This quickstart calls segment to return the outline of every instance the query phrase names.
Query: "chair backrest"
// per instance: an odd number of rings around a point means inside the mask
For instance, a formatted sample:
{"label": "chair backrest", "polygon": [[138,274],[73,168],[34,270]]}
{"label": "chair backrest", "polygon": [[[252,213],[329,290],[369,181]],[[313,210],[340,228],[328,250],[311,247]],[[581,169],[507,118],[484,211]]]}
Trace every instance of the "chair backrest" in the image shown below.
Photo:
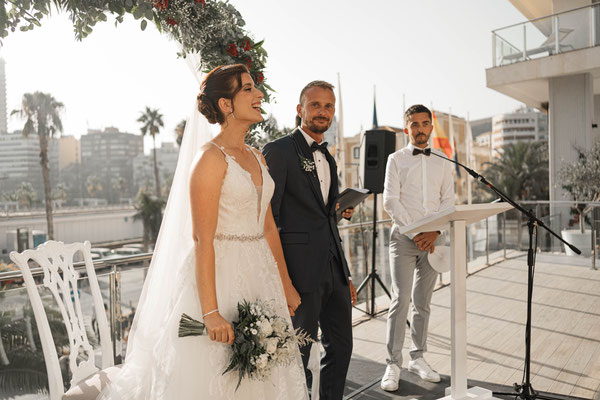
{"label": "chair backrest", "polygon": [[[94,351],[88,340],[84,323],[77,284],[79,274],[73,267],[74,257],[79,251],[83,255],[99,331],[102,354],[102,369],[114,365],[110,332],[102,298],[92,261],[90,242],[66,244],[56,241],[48,241],[36,249],[10,253],[11,260],[20,268],[32,307],[39,333],[49,381],[49,393],[51,399],[60,399],[64,393],[63,381],[58,357],[46,313],[36,284],[29,268],[29,259],[34,261],[43,269],[43,285],[50,290],[58,306],[65,324],[70,346],[69,364],[72,375],[71,386],[77,383],[99,370],[94,364],[95,358]],[[82,357],[78,364],[78,356]]]}

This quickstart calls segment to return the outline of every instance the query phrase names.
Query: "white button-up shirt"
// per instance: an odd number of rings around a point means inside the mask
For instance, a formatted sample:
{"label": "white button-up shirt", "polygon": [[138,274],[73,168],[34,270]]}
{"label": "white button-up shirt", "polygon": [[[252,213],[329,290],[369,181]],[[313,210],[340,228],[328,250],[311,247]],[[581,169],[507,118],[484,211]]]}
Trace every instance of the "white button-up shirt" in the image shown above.
{"label": "white button-up shirt", "polygon": [[[330,167],[324,154],[320,151],[313,151],[313,157],[316,168],[317,176],[319,180],[321,192],[323,197],[324,204],[327,205],[328,203],[328,196],[331,183]],[[311,137],[299,127],[300,132],[302,133],[309,147],[316,141]]]}
{"label": "white button-up shirt", "polygon": [[[451,163],[433,155],[427,156],[421,154],[413,156],[414,147],[410,142],[407,146],[390,155],[387,162],[383,196],[383,206],[387,213],[391,215],[394,223],[399,226],[409,225],[424,217],[452,206],[455,202],[454,186]],[[432,152],[442,155],[439,151],[431,148]]]}

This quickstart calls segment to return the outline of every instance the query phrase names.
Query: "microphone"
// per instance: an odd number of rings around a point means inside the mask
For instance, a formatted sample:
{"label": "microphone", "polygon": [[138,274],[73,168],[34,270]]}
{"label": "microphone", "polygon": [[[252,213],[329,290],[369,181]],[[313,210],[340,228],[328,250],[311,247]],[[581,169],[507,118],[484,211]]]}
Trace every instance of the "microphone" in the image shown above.
{"label": "microphone", "polygon": [[451,162],[456,164],[460,166],[464,169],[475,179],[481,182],[492,189],[493,191],[493,189],[490,183],[485,180],[485,178],[470,168],[457,161],[451,159],[436,153],[432,150],[430,154]]}

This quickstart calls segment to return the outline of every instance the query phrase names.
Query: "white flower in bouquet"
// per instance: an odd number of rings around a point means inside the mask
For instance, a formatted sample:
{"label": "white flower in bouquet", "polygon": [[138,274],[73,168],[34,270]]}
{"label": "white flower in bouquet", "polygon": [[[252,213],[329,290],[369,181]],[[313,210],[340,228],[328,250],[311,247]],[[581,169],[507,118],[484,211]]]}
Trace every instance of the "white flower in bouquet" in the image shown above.
{"label": "white flower in bouquet", "polygon": [[256,367],[259,369],[265,369],[268,365],[268,360],[269,362],[268,355],[266,354],[262,354],[257,358],[256,363]]}
{"label": "white flower in bouquet", "polygon": [[269,320],[265,318],[261,320],[259,324],[259,328],[260,334],[266,337],[270,336],[273,332],[273,329]]}
{"label": "white flower in bouquet", "polygon": [[278,346],[279,340],[276,338],[269,338],[268,340],[267,338],[267,343],[266,347],[267,353],[272,355],[276,353]]}
{"label": "white flower in bouquet", "polygon": [[[243,378],[247,377],[251,379],[263,380],[267,379],[275,366],[287,366],[293,361],[297,354],[297,347],[306,345],[313,341],[306,333],[292,328],[287,320],[277,314],[271,304],[265,301],[258,300],[254,302],[243,300],[238,305],[238,320],[233,322],[235,339],[232,348],[232,353],[229,365],[223,373],[237,370],[238,378],[238,388]],[[184,314],[180,320],[179,337],[204,335],[206,332],[204,324]]]}
{"label": "white flower in bouquet", "polygon": [[278,336],[283,336],[283,335],[288,327],[288,324],[281,318],[277,318],[272,324],[273,332]]}

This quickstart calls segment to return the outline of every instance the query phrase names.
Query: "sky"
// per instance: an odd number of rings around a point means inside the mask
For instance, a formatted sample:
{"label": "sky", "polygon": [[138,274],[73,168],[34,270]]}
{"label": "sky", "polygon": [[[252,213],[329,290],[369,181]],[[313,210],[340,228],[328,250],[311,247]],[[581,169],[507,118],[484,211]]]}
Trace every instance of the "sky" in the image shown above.
{"label": "sky", "polygon": [[[316,79],[328,80],[337,87],[339,73],[342,94],[344,135],[353,136],[361,130],[371,128],[375,87],[379,125],[402,126],[403,106],[419,103],[466,118],[477,119],[515,110],[521,103],[486,87],[485,70],[492,64],[491,31],[526,20],[507,0],[461,0],[451,1],[429,0],[372,0],[368,1],[348,0],[230,0],[246,20],[246,28],[256,40],[265,40],[264,47],[269,53],[265,78],[276,91],[275,100],[264,108],[278,120],[280,126],[292,126],[299,92],[306,83]],[[6,62],[8,112],[18,107],[25,92],[41,91],[49,93],[66,106],[63,114],[64,134],[79,137],[89,129],[101,129],[112,126],[126,132],[139,133],[141,125],[136,121],[145,106],[159,109],[164,116],[165,127],[158,137],[165,141],[174,141],[174,127],[193,111],[199,85],[184,60],[177,57],[178,45],[150,24],[143,33],[132,16],[115,28],[112,18],[95,26],[94,32],[82,41],[76,41],[68,15],[53,10],[53,14],[32,31],[11,33],[1,44],[0,55]],[[9,131],[22,128],[23,122],[14,117],[9,117]]]}

